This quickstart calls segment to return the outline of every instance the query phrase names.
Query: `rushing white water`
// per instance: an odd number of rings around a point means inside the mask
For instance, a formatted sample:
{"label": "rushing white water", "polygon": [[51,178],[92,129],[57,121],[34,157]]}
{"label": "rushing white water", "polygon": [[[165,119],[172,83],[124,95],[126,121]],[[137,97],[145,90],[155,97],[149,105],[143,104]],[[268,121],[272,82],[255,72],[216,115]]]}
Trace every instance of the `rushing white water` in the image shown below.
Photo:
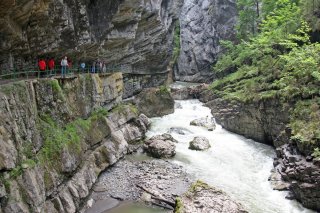
{"label": "rushing white water", "polygon": [[[183,135],[175,133],[171,133],[173,137],[179,141],[176,148],[177,154],[172,161],[183,166],[189,173],[197,179],[200,179],[226,192],[235,200],[241,202],[248,211],[254,213],[273,213],[278,212],[284,213],[313,212],[302,207],[298,202],[285,199],[286,192],[273,191],[268,180],[275,155],[275,151],[272,147],[259,143],[253,141],[227,131],[223,129],[218,125],[215,131],[210,132],[203,128],[189,125],[190,121],[199,118],[208,117],[209,120],[212,116],[210,110],[197,100],[188,100],[186,101],[176,101],[176,105],[180,105],[180,108],[176,108],[174,113],[160,118],[154,118],[151,129],[147,134],[148,137],[168,132],[171,127],[180,127],[188,129],[191,133]],[[203,136],[209,139],[212,148],[207,151],[203,152],[188,150],[189,142],[196,136]]]}

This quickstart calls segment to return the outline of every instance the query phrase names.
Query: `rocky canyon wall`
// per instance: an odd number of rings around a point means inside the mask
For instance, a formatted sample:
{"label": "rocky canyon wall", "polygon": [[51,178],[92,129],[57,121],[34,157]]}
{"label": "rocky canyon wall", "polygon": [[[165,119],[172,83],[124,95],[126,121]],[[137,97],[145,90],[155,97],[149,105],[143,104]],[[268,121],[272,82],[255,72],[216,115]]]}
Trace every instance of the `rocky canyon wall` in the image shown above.
{"label": "rocky canyon wall", "polygon": [[0,69],[2,73],[7,72],[15,68],[20,69],[28,67],[35,67],[38,58],[52,56],[58,59],[65,55],[69,56],[73,62],[84,61],[90,65],[93,60],[103,60],[109,65],[121,65],[121,71],[132,73],[149,73],[165,72],[172,55],[172,46],[174,22],[178,19],[183,0],[78,0],[4,0],[0,6]]}
{"label": "rocky canyon wall", "polygon": [[218,123],[228,130],[254,140],[272,145],[276,148],[277,157],[274,160],[275,173],[281,178],[274,178],[275,176],[270,179],[277,188],[283,190],[289,190],[292,192],[287,196],[291,199],[296,199],[304,205],[305,207],[319,211],[320,209],[320,164],[318,159],[310,157],[310,147],[301,145],[301,143],[292,138],[293,135],[289,126],[290,120],[294,106],[294,102],[282,103],[278,98],[273,98],[265,100],[255,101],[244,103],[222,99],[210,95],[209,91],[200,94],[201,98],[211,110]]}
{"label": "rocky canyon wall", "polygon": [[235,40],[235,26],[237,18],[237,9],[235,0],[185,0],[182,9],[180,17],[180,31],[181,49],[175,70],[175,79],[182,81],[187,81],[208,82],[213,79],[211,68],[212,64],[217,61],[217,56],[223,51],[219,40]]}
{"label": "rocky canyon wall", "polygon": [[32,212],[76,212],[78,208],[82,206],[85,199],[89,194],[92,187],[101,171],[113,164],[128,152],[131,144],[143,138],[149,124],[145,116],[139,116],[137,110],[134,106],[121,104],[124,87],[122,73],[115,73],[107,75],[80,75],[72,78],[60,79],[42,79],[17,82],[0,86],[0,212],[6,213],[17,212],[27,213]]}

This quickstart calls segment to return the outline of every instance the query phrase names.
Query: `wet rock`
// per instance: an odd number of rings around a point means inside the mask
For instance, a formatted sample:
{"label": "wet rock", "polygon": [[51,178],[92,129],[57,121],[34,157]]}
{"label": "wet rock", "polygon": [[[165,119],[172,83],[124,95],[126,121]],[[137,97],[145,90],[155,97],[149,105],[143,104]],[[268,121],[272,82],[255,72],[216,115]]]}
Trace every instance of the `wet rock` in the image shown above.
{"label": "wet rock", "polygon": [[230,213],[243,213],[247,212],[240,204],[234,201],[225,193],[220,190],[214,188],[200,181],[195,182],[187,192],[176,200],[176,205],[175,212],[184,213],[200,213],[209,212]]}
{"label": "wet rock", "polygon": [[[293,144],[285,144],[277,149],[278,157],[276,160],[280,163],[276,166],[276,170],[281,176],[283,181],[275,185],[275,189],[280,190],[285,190],[290,189],[291,191],[289,198],[293,198],[293,197],[299,201],[305,206],[312,209],[319,210],[320,208],[319,201],[320,193],[320,167],[316,165],[312,162],[308,162],[306,158],[298,154],[297,147]],[[283,182],[284,179],[287,182]]]}
{"label": "wet rock", "polygon": [[182,107],[181,103],[175,102],[175,104],[174,108],[177,109],[182,109]]}
{"label": "wet rock", "polygon": [[139,118],[144,124],[147,128],[148,129],[151,125],[151,121],[146,115],[142,114],[141,115],[140,113]]}
{"label": "wet rock", "polygon": [[169,158],[173,157],[176,153],[175,148],[176,148],[174,143],[178,142],[170,135],[168,134],[164,134],[162,135],[158,135],[151,138],[146,141],[145,140],[144,148],[145,152],[149,154],[151,156],[157,158]]}
{"label": "wet rock", "polygon": [[157,140],[162,140],[169,141],[174,143],[178,143],[178,141],[172,137],[172,135],[165,133],[161,135],[158,135],[154,136],[150,139]]}
{"label": "wet rock", "polygon": [[292,192],[288,192],[288,194],[284,197],[289,200],[294,200],[295,198],[294,194]]}
{"label": "wet rock", "polygon": [[209,149],[211,146],[208,139],[204,137],[195,137],[189,144],[189,149],[194,150],[201,151]]}
{"label": "wet rock", "polygon": [[181,88],[171,88],[171,93],[172,97],[176,100],[183,100],[192,99],[196,99],[200,98],[202,92],[203,92],[208,89],[208,84],[199,84],[201,85],[185,87]]}
{"label": "wet rock", "polygon": [[174,133],[182,135],[192,134],[192,132],[186,128],[180,127],[171,127],[168,132],[170,133]]}
{"label": "wet rock", "polygon": [[196,119],[190,122],[190,125],[204,127],[209,131],[213,131],[216,127],[215,122],[214,124],[213,118],[211,118],[205,117],[207,118],[202,118]]}
{"label": "wet rock", "polygon": [[174,112],[174,101],[172,97],[171,96],[169,91],[165,89],[153,88],[143,90],[139,95],[136,96],[135,101],[137,107],[139,111],[140,112],[144,114],[148,117],[160,117]]}

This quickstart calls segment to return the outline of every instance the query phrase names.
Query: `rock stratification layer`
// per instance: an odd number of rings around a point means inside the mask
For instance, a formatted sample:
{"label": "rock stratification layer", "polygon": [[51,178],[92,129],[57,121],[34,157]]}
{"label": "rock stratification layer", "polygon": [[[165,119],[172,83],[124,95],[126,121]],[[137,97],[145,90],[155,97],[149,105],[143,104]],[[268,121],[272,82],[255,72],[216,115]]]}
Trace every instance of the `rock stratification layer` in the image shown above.
{"label": "rock stratification layer", "polygon": [[112,165],[127,153],[131,142],[135,142],[142,139],[150,124],[146,116],[137,114],[137,110],[134,106],[121,104],[123,92],[123,81],[121,72],[108,75],[80,75],[72,78],[58,79],[42,79],[17,82],[0,86],[0,212],[8,213],[15,212],[51,212],[76,212],[85,198],[89,195],[91,189],[101,171]]}

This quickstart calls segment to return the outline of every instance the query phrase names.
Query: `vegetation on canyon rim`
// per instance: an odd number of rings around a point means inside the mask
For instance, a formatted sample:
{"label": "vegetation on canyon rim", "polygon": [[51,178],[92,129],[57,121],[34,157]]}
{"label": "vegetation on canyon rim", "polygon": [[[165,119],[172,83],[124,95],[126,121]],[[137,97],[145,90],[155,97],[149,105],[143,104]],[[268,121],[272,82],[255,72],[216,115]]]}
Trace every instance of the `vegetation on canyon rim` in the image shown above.
{"label": "vegetation on canyon rim", "polygon": [[256,102],[276,98],[286,104],[292,104],[291,120],[289,125],[292,129],[293,138],[300,147],[310,151],[314,157],[320,158],[319,148],[320,144],[320,99],[319,95],[320,81],[320,44],[316,42],[316,36],[319,32],[319,20],[316,16],[320,5],[320,1],[284,0],[239,0],[237,4],[240,10],[239,15],[238,32],[239,42],[235,45],[227,40],[223,42],[226,54],[221,57],[213,68],[216,75],[221,77],[211,85],[212,92],[219,97],[238,102]]}

